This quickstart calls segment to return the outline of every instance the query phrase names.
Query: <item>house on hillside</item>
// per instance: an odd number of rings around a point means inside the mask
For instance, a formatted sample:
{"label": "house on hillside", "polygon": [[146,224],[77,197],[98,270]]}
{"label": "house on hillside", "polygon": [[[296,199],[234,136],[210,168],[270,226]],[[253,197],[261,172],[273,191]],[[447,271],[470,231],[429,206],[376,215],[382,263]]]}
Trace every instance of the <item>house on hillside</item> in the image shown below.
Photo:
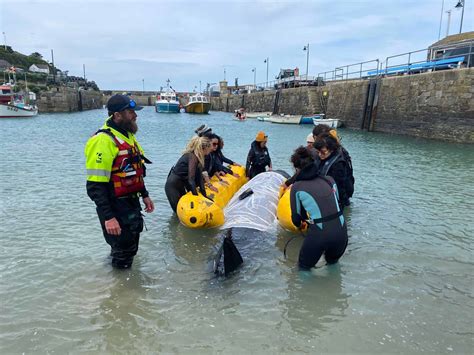
{"label": "house on hillside", "polygon": [[1,59],[0,60],[0,71],[5,71],[5,70],[10,68],[11,66],[11,65],[8,61]]}
{"label": "house on hillside", "polygon": [[50,73],[49,66],[46,64],[33,64],[29,67],[29,71],[32,72],[49,74]]}

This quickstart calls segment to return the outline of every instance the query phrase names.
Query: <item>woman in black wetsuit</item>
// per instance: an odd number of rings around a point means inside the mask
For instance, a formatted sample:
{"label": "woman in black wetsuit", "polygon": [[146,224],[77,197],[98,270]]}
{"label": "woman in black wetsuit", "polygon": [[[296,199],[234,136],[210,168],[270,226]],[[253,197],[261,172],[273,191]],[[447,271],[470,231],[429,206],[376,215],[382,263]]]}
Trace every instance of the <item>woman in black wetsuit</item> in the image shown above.
{"label": "woman in black wetsuit", "polygon": [[315,266],[324,252],[327,263],[336,263],[343,254],[347,246],[348,240],[347,229],[344,217],[337,201],[337,188],[333,179],[329,176],[319,176],[318,167],[314,162],[314,158],[306,148],[301,146],[297,148],[291,158],[292,165],[300,171],[296,177],[290,193],[291,214],[294,225],[301,228],[308,224],[307,234],[299,254],[299,266],[303,269],[309,269]]}
{"label": "woman in black wetsuit", "polygon": [[351,164],[347,159],[340,144],[336,138],[329,133],[324,133],[316,137],[314,145],[321,161],[319,173],[323,176],[331,176],[336,182],[338,189],[340,206],[342,207],[351,205],[349,199],[352,195],[354,190],[354,180],[352,176],[352,169]]}
{"label": "woman in black wetsuit", "polygon": [[268,149],[266,146],[267,141],[267,137],[263,131],[259,131],[256,136],[256,140],[252,142],[247,158],[246,167],[246,176],[250,179],[261,173],[266,171],[267,165],[271,171],[272,169],[272,164]]}
{"label": "woman in black wetsuit", "polygon": [[171,169],[165,185],[165,192],[171,207],[176,214],[177,205],[180,198],[190,190],[194,195],[198,195],[197,188],[198,186],[201,193],[207,198],[202,173],[204,165],[205,156],[211,152],[211,144],[209,138],[196,136],[191,139],[182,155],[175,165]]}

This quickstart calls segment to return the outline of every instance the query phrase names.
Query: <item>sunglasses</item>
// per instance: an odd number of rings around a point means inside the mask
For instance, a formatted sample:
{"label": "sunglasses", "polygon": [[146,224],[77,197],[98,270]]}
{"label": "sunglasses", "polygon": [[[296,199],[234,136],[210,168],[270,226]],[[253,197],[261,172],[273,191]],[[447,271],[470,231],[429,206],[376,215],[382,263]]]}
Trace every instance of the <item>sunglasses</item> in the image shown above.
{"label": "sunglasses", "polygon": [[132,99],[130,99],[130,102],[122,108],[118,112],[124,111],[126,109],[131,108],[129,109],[134,109],[137,105],[135,101]]}
{"label": "sunglasses", "polygon": [[218,146],[218,143],[212,143],[212,146]]}

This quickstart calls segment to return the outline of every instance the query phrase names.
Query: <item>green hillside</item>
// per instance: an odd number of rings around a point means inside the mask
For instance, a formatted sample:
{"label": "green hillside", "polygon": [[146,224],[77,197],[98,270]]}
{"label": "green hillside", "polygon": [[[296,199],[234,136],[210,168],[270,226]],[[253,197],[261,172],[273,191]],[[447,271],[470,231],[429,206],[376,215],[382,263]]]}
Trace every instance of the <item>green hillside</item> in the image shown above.
{"label": "green hillside", "polygon": [[33,64],[44,64],[49,65],[51,71],[52,66],[46,61],[42,58],[41,54],[36,52],[29,55],[25,55],[21,53],[15,51],[9,46],[4,46],[0,46],[0,59],[3,59],[7,61],[12,65],[26,70]]}

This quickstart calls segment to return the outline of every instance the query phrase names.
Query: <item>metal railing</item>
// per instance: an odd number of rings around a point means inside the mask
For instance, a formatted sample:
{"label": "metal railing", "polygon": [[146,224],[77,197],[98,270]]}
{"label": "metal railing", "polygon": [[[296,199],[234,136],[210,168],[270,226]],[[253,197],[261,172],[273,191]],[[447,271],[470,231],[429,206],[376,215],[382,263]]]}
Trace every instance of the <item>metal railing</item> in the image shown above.
{"label": "metal railing", "polygon": [[326,82],[333,81],[341,81],[361,79],[368,79],[394,75],[409,75],[432,71],[460,68],[461,67],[474,67],[474,41],[471,41],[454,45],[451,47],[435,47],[413,51],[386,57],[384,61],[377,59],[337,67],[333,70],[318,73],[317,77],[304,75],[269,81],[269,82],[257,83],[252,91],[259,91],[276,90],[283,87],[289,87],[311,85],[322,85]]}
{"label": "metal railing", "polygon": [[325,81],[343,80],[360,79],[366,77],[368,72],[379,69],[380,63],[379,59],[375,59],[373,60],[365,61],[334,68],[335,70],[318,73],[318,77],[321,77]]}

